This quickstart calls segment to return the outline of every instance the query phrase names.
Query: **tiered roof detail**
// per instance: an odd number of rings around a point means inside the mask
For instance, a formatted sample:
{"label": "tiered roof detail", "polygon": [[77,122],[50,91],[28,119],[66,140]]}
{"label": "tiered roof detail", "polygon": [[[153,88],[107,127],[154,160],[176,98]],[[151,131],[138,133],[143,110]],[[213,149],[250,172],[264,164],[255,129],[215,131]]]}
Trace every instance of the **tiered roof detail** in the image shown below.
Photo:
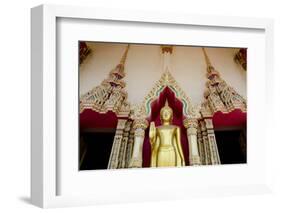
{"label": "tiered roof detail", "polygon": [[247,107],[245,99],[240,95],[221,78],[220,74],[213,66],[206,52],[205,48],[202,48],[207,68],[207,76],[208,80],[206,83],[206,88],[204,94],[205,101],[202,104],[201,113],[204,117],[208,117],[213,115],[216,112],[220,111],[224,113],[230,112],[236,109],[240,109],[241,111],[246,112]]}
{"label": "tiered roof detail", "polygon": [[125,88],[126,84],[123,80],[125,76],[124,68],[127,56],[129,49],[130,45],[127,45],[126,49],[121,58],[119,63],[116,66],[109,74],[107,78],[101,82],[101,84],[95,87],[87,93],[81,97],[80,102],[80,113],[87,109],[91,109],[94,111],[101,113],[105,113],[109,111],[112,111],[120,115],[129,115],[130,107],[127,101],[127,93],[124,88]]}

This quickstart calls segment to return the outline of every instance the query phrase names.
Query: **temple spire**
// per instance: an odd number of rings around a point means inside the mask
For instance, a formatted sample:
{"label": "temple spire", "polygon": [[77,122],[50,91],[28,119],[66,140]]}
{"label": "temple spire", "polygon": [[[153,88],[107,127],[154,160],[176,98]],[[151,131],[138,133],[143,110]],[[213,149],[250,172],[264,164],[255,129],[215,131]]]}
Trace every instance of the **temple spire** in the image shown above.
{"label": "temple spire", "polygon": [[162,58],[163,62],[162,62],[163,64],[163,72],[171,71],[171,55],[173,52],[173,46],[169,45],[162,45],[161,48],[162,55],[163,59]]}
{"label": "temple spire", "polygon": [[127,57],[128,52],[130,45],[131,44],[128,44],[124,53],[120,61],[120,64],[124,65]]}
{"label": "temple spire", "polygon": [[203,52],[205,59],[205,60],[207,67],[207,72],[212,72],[210,71],[214,70],[214,67],[213,67],[209,58],[204,47],[202,47]]}

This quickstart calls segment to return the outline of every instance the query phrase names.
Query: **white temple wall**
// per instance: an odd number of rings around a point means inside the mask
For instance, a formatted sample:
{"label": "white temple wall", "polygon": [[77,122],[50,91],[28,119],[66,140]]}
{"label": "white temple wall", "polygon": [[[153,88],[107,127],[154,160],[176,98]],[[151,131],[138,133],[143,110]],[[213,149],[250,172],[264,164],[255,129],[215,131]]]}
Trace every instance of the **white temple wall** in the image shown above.
{"label": "white temple wall", "polygon": [[[124,79],[126,82],[126,90],[128,93],[128,101],[133,104],[140,103],[160,77],[162,73],[162,56],[160,47],[155,45],[131,45],[127,57],[125,68],[126,75]],[[202,49],[197,47],[174,46],[171,58],[172,68],[171,73],[185,92],[190,98],[193,104],[200,104],[203,99],[203,93],[205,88],[206,76],[206,66]],[[88,43],[93,52],[88,57],[80,67],[80,96],[94,87],[100,84],[108,75],[111,70],[118,64],[126,46],[125,44]],[[231,48],[207,48],[206,51],[213,65],[220,73],[223,79],[237,91],[241,95],[246,99],[246,72],[235,63],[233,59],[234,54],[237,49]]]}

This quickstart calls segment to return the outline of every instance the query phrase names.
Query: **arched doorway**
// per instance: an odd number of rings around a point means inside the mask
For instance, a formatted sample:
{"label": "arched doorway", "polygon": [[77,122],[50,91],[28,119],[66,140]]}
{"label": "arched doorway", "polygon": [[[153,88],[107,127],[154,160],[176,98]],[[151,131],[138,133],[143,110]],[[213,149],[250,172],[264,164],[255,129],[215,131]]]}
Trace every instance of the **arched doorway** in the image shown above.
{"label": "arched doorway", "polygon": [[79,170],[107,169],[108,162],[110,157],[110,154],[112,147],[116,130],[117,122],[118,120],[116,114],[110,111],[104,114],[96,112],[91,109],[85,109],[80,115],[80,119],[79,134],[80,138],[79,149]]}

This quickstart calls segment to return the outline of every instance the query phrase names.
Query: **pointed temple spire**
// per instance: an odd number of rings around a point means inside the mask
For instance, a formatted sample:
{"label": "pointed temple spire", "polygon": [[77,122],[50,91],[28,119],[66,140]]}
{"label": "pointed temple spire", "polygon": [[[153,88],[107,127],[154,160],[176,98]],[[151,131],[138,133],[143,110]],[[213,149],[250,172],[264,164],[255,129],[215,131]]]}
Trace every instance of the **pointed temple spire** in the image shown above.
{"label": "pointed temple spire", "polygon": [[131,44],[128,44],[124,53],[123,54],[123,55],[120,61],[120,64],[124,65],[127,57],[128,52],[130,45]]}
{"label": "pointed temple spire", "polygon": [[207,66],[212,66],[209,58],[206,52],[204,47],[202,48],[204,55]]}
{"label": "pointed temple spire", "polygon": [[207,72],[212,72],[214,69],[214,67],[213,67],[209,58],[204,47],[202,47],[203,52],[205,60],[207,67]]}
{"label": "pointed temple spire", "polygon": [[111,77],[113,77],[114,82],[116,80],[114,76],[116,76],[119,81],[118,85],[120,83],[122,84],[122,88],[125,87],[125,82],[121,81],[122,78],[124,78],[125,74],[124,68],[125,70],[125,64],[127,57],[127,56],[129,49],[130,45],[129,43],[126,47],[126,48],[121,58],[119,63],[116,66],[110,73]]}

